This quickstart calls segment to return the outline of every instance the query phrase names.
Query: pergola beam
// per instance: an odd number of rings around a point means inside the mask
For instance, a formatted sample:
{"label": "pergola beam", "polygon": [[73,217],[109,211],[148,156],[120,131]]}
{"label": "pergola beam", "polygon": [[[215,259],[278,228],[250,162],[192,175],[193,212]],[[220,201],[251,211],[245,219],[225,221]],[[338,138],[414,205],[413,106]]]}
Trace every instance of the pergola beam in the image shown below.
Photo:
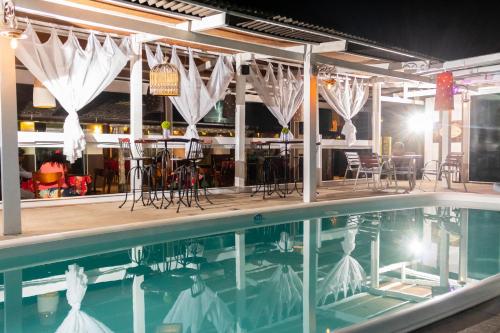
{"label": "pergola beam", "polygon": [[16,0],[16,7],[17,11],[81,24],[91,25],[103,28],[123,31],[135,33],[145,33],[175,40],[190,42],[197,44],[244,52],[269,55],[279,59],[288,59],[302,62],[304,58],[302,54],[246,42],[236,41],[214,36],[207,35],[179,29],[169,26],[148,22],[138,17],[136,18],[130,16],[124,19],[123,14],[111,12],[98,11],[92,6],[62,1],[55,3],[48,0],[40,0],[36,1],[28,0]]}
{"label": "pergola beam", "polygon": [[[223,38],[179,29],[167,24],[161,24],[154,22],[146,21],[142,18],[111,11],[98,10],[91,5],[71,2],[64,0],[60,0],[56,3],[51,0],[16,0],[16,7],[17,11],[71,22],[90,25],[104,28],[129,32],[150,34],[166,38],[225,49],[266,55],[275,58],[303,62],[303,54],[299,52],[293,52],[275,47],[266,46],[247,42],[231,40]],[[317,54],[312,54],[312,63],[318,62],[344,68],[376,75],[391,77],[405,80],[429,83],[433,83],[431,78],[423,77],[352,62],[331,58]]]}
{"label": "pergola beam", "polygon": [[205,17],[200,20],[196,20],[183,22],[176,25],[177,28],[188,31],[196,32],[200,32],[208,30],[213,29],[221,28],[227,26],[226,16],[225,12]]}
{"label": "pergola beam", "polygon": [[424,77],[417,75],[394,71],[386,69],[358,63],[355,63],[339,59],[332,58],[317,54],[312,55],[313,62],[318,63],[334,65],[335,66],[353,70],[376,75],[391,77],[404,80],[428,83],[434,83],[434,80],[432,78]]}

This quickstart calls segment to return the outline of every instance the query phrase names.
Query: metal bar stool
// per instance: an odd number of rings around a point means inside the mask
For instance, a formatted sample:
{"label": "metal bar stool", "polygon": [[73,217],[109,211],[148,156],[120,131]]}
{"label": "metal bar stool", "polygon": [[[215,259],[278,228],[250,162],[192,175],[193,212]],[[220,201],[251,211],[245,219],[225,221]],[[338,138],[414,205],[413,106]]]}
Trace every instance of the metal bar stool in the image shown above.
{"label": "metal bar stool", "polygon": [[[153,141],[142,140],[138,140],[135,142],[136,150],[136,154],[132,149],[131,143],[129,138],[119,138],[119,145],[125,160],[130,161],[130,169],[127,175],[128,180],[134,179],[141,180],[140,189],[141,192],[139,198],[136,199],[136,193],[138,189],[136,187],[138,181],[134,181],[131,189],[133,198],[132,202],[131,211],[133,211],[136,202],[141,200],[144,206],[151,204],[155,206],[151,193],[151,181],[153,166],[154,164],[151,156],[143,156],[144,150],[143,144],[151,144]],[[149,195],[147,201],[145,201],[144,194],[144,178],[146,178],[148,183],[147,186]],[[123,202],[118,208],[122,208],[128,200],[128,191],[125,191],[125,198]]]}

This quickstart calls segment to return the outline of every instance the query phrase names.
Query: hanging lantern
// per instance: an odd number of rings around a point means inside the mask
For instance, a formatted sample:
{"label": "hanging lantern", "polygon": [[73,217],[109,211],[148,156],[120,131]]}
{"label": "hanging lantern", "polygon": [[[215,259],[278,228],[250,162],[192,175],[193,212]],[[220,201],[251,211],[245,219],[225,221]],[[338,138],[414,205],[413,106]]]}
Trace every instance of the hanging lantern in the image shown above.
{"label": "hanging lantern", "polygon": [[33,107],[38,108],[47,109],[56,107],[56,101],[54,97],[43,84],[39,80],[35,79],[34,83],[33,92]]}
{"label": "hanging lantern", "polygon": [[437,75],[436,82],[435,111],[449,111],[454,109],[454,91],[453,72],[444,72]]}
{"label": "hanging lantern", "polygon": [[178,96],[180,93],[180,80],[178,68],[176,66],[165,61],[165,62],[154,67],[150,71],[150,94],[157,96]]}
{"label": "hanging lantern", "polygon": [[328,90],[332,89],[336,82],[336,80],[331,78],[327,79],[324,79],[323,81],[326,86]]}

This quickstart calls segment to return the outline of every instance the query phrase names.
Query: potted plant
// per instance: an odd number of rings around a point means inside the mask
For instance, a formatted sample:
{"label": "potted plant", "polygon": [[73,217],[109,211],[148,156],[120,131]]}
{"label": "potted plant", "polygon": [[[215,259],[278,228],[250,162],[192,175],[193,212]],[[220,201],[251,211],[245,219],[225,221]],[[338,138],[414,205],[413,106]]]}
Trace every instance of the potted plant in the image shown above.
{"label": "potted plant", "polygon": [[171,123],[168,121],[163,121],[161,124],[163,137],[166,138],[168,138],[170,135]]}
{"label": "potted plant", "polygon": [[289,141],[290,137],[290,131],[288,127],[283,127],[281,131],[281,137],[283,141]]}

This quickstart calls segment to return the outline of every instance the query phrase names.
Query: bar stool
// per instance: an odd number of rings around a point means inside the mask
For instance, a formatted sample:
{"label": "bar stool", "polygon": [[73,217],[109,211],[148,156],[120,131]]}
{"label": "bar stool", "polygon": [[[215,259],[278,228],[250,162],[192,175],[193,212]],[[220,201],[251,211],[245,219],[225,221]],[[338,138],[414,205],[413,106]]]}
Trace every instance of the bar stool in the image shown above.
{"label": "bar stool", "polygon": [[[127,175],[127,179],[141,179],[140,190],[141,192],[139,198],[136,199],[136,191],[138,190],[136,187],[137,183],[135,180],[131,189],[133,198],[131,210],[132,212],[137,201],[142,200],[143,206],[151,204],[156,207],[151,194],[151,183],[153,171],[155,167],[155,159],[151,156],[145,156],[145,145],[150,144],[148,145],[154,144],[154,141],[148,140],[135,140],[136,153],[133,152],[129,138],[119,138],[119,145],[125,161],[130,161],[130,169]],[[144,194],[144,187],[145,179],[146,178],[149,197],[147,201],[145,201]],[[123,202],[118,208],[122,208],[128,200],[128,190],[125,193],[125,198]]]}
{"label": "bar stool", "polygon": [[[171,186],[171,198],[175,197],[173,192],[177,192],[178,199],[177,204],[177,212],[179,212],[181,204],[187,207],[191,207],[193,200],[198,208],[202,210],[205,209],[200,205],[199,194],[199,190],[203,187],[205,199],[211,204],[213,204],[209,199],[207,195],[206,187],[201,186],[198,162],[203,158],[203,147],[201,141],[198,139],[192,138],[189,142],[188,151],[184,159],[177,160],[177,168],[173,171],[173,176],[170,182]],[[173,199],[172,201],[164,208],[168,208],[173,203]]]}

